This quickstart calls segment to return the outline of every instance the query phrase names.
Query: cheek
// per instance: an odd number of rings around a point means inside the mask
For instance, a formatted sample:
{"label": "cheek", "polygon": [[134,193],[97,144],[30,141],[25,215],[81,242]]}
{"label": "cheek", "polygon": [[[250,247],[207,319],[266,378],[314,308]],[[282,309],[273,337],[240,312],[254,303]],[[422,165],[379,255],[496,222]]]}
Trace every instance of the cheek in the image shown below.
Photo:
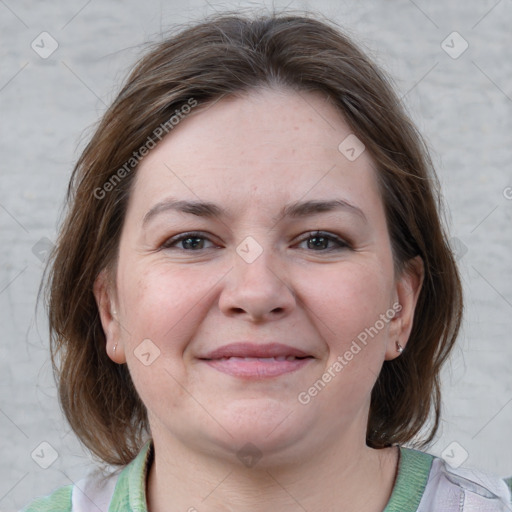
{"label": "cheek", "polygon": [[[212,287],[212,279],[202,275],[191,276],[191,270],[187,269],[188,273],[170,270],[168,265],[154,264],[145,265],[133,265],[128,272],[120,272],[120,295],[123,299],[125,324],[123,329],[126,345],[125,353],[129,370],[138,393],[150,411],[158,404],[164,404],[168,408],[178,407],[187,395],[179,383],[187,381],[187,370],[182,354],[198,329],[203,313],[205,296]],[[163,388],[173,392],[162,393]]]}
{"label": "cheek", "polygon": [[[392,293],[392,279],[382,266],[369,264],[363,265],[348,264],[339,268],[339,272],[326,271],[325,276],[318,274],[317,286],[310,285],[310,301],[306,306],[315,308],[313,317],[317,329],[320,333],[328,351],[328,356],[317,378],[328,383],[322,393],[318,403],[339,411],[341,418],[356,414],[360,409],[362,403],[368,405],[372,390],[385,358],[387,334],[389,323],[385,313],[392,317],[393,311],[391,307]],[[317,385],[316,380],[305,384],[306,391]]]}
{"label": "cheek", "polygon": [[174,358],[170,364],[176,364],[176,355],[181,355],[206,314],[206,309],[211,306],[210,296],[223,273],[206,266],[194,268],[190,266],[181,269],[173,268],[166,262],[156,261],[132,266],[129,271],[120,273],[121,291],[120,295],[123,299],[126,325],[126,332],[130,333],[130,344],[132,348],[148,337],[161,349],[162,355],[172,354]]}
{"label": "cheek", "polygon": [[187,307],[198,288],[182,286],[182,281],[169,273],[161,271],[158,267],[154,266],[143,268],[136,266],[131,268],[129,272],[120,273],[121,295],[123,301],[126,325],[126,331],[130,333],[130,344],[135,344],[145,338],[151,339],[160,347],[166,333],[169,338],[175,337],[175,331],[179,329],[180,321],[186,318]]}
{"label": "cheek", "polygon": [[[393,286],[391,276],[383,267],[367,262],[363,264],[352,264],[340,265],[337,271],[319,269],[315,280],[308,285],[310,291],[305,295],[309,297],[307,306],[313,308],[318,319],[317,325],[322,328],[322,335],[329,346],[329,350],[334,358],[348,350],[353,340],[360,338],[364,344],[365,338],[371,340],[384,339],[388,323],[380,320],[381,316],[390,309]],[[373,336],[367,335],[370,329]],[[378,330],[375,334],[375,323]]]}

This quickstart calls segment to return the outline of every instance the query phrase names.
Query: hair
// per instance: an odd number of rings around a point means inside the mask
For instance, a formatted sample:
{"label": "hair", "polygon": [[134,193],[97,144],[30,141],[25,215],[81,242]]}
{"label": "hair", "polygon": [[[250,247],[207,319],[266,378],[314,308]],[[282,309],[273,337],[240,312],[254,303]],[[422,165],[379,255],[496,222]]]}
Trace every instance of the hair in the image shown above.
{"label": "hair", "polygon": [[441,218],[442,212],[439,184],[425,143],[406,113],[388,78],[336,25],[310,15],[272,14],[249,17],[231,13],[208,17],[153,45],[133,68],[117,97],[103,115],[74,168],[67,192],[67,211],[45,274],[46,305],[49,317],[51,359],[62,409],[72,428],[84,445],[107,464],[125,465],[136,456],[150,432],[146,408],[136,392],[127,365],[114,363],[106,354],[105,339],[92,286],[101,271],[115,267],[123,222],[138,161],[139,151],[171,117],[193,99],[199,105],[208,105],[224,96],[240,94],[267,87],[279,87],[298,92],[320,92],[330,100],[373,157],[383,201],[396,269],[402,271],[418,254],[424,263],[424,278],[407,347],[400,357],[385,362],[372,391],[366,436],[367,445],[374,448],[413,442],[422,448],[432,441],[439,426],[441,409],[440,370],[454,344],[460,327],[463,307],[460,278]]}

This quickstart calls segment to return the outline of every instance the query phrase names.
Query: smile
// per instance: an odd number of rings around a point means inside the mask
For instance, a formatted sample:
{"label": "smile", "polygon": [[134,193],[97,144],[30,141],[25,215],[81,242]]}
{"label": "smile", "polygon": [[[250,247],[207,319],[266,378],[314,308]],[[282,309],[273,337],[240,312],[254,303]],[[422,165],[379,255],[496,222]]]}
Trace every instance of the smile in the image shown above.
{"label": "smile", "polygon": [[254,358],[248,357],[233,357],[210,360],[203,360],[211,367],[221,372],[237,377],[252,379],[257,379],[275,377],[299,370],[309,363],[313,359],[312,357],[298,358],[291,356],[286,357]]}
{"label": "smile", "polygon": [[296,348],[286,345],[274,343],[268,344],[255,344],[242,342],[224,346],[209,353],[200,359],[213,368],[219,371],[236,377],[248,379],[258,379],[275,377],[296,371],[307,365],[314,357]]}

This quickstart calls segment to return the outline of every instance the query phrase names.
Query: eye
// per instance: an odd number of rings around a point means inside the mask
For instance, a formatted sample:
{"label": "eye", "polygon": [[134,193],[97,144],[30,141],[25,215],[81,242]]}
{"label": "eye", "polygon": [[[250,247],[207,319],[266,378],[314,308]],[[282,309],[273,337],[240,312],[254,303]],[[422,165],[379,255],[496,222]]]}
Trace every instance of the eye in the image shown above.
{"label": "eye", "polygon": [[[307,248],[313,250],[317,252],[327,252],[346,249],[351,247],[347,242],[336,235],[320,231],[316,231],[308,234],[300,243],[307,242]],[[337,245],[333,248],[327,248],[330,242]]]}
{"label": "eye", "polygon": [[[307,242],[307,248],[319,252],[328,252],[350,248],[350,246],[347,242],[336,235],[320,231],[308,233],[299,243]],[[210,239],[201,232],[190,232],[177,235],[167,240],[162,244],[162,248],[169,249],[176,249],[191,252],[207,249],[212,247],[205,247],[205,241],[212,243]],[[335,244],[334,247],[329,248],[329,244]],[[181,244],[181,247],[176,245]]]}
{"label": "eye", "polygon": [[[166,249],[175,248],[186,251],[194,251],[198,250],[205,249],[204,244],[204,240],[211,241],[208,237],[203,236],[204,234],[200,232],[189,232],[178,235],[167,240],[161,246]],[[182,247],[175,247],[178,243],[182,243]]]}

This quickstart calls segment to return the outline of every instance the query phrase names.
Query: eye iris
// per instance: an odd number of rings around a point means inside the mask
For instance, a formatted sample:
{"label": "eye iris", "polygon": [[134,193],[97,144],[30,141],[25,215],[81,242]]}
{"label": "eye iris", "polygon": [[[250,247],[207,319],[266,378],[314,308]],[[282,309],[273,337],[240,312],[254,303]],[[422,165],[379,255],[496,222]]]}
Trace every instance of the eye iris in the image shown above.
{"label": "eye iris", "polygon": [[[182,241],[184,248],[189,248],[196,249],[198,245],[203,245],[201,244],[205,241],[200,237],[188,237],[182,240]],[[195,241],[190,244],[187,243],[190,241]]]}
{"label": "eye iris", "polygon": [[[321,236],[314,236],[309,238],[308,243],[308,247],[311,248],[325,248],[329,240],[325,237]],[[312,244],[311,243],[312,239],[318,241],[316,242]],[[323,241],[321,242],[317,242],[319,241]]]}

